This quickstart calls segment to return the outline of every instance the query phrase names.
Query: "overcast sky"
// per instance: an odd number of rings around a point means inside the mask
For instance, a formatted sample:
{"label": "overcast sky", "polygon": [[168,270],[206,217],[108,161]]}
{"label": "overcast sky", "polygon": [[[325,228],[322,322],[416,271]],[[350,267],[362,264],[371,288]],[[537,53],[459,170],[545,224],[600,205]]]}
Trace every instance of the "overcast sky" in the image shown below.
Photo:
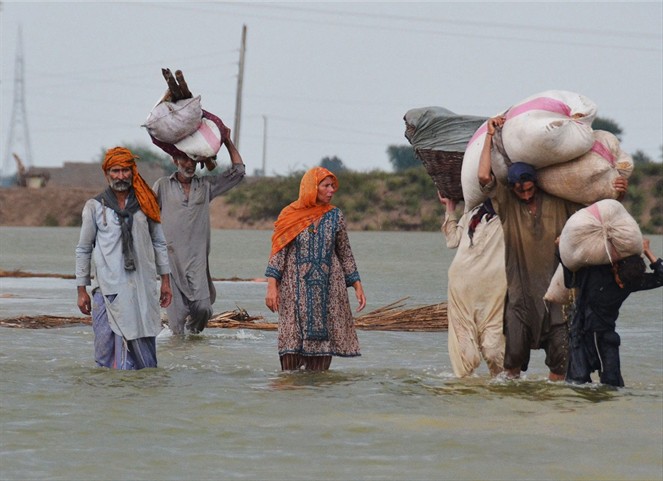
{"label": "overcast sky", "polygon": [[[317,165],[324,156],[337,156],[353,170],[391,169],[386,152],[388,145],[405,145],[403,116],[408,109],[439,105],[460,114],[490,116],[535,93],[553,89],[577,91],[597,103],[599,116],[613,119],[623,128],[622,148],[630,153],[640,149],[659,162],[663,143],[663,2],[510,2],[163,2],[0,2],[1,68],[0,168],[15,168],[6,154],[9,149],[26,157],[23,123],[15,125],[13,140],[8,149],[11,118],[27,121],[33,166],[59,166],[66,161],[97,161],[102,149],[129,143],[151,145],[142,124],[166,87],[160,68],[182,69],[194,94],[201,94],[203,107],[219,116],[233,130],[242,26],[248,27],[239,146],[249,173],[262,167],[265,146],[267,174],[283,174]],[[22,36],[26,117],[15,100],[15,64],[20,29]],[[229,162],[225,151],[220,161]]]}

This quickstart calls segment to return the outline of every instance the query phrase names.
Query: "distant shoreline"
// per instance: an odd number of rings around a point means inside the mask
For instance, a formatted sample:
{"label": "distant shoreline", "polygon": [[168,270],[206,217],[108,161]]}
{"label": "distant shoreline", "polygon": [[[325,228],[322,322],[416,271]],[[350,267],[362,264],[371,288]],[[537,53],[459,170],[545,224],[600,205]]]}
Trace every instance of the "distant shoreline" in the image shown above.
{"label": "distant shoreline", "polygon": [[[75,279],[75,275],[69,274],[47,273],[38,273],[28,272],[21,270],[5,271],[7,270],[0,269],[0,278],[52,278],[71,279]],[[213,281],[218,282],[267,282],[267,278],[246,278],[232,277],[230,278],[212,278]]]}

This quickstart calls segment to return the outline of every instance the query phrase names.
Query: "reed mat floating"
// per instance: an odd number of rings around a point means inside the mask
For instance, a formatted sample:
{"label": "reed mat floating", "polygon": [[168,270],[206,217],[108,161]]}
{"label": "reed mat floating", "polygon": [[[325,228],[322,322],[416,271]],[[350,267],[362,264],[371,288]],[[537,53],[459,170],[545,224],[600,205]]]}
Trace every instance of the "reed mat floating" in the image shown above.
{"label": "reed mat floating", "polygon": [[[365,330],[425,332],[434,331],[444,331],[448,329],[447,312],[447,304],[443,303],[403,309],[408,298],[404,298],[355,318],[356,329]],[[46,329],[66,327],[77,325],[91,325],[91,317],[68,317],[44,315],[40,316],[22,316],[4,319],[0,319],[0,327],[31,329]],[[278,326],[277,322],[265,322],[263,316],[251,316],[245,309],[239,308],[221,313],[209,320],[207,328],[249,329],[266,330],[276,330]]]}

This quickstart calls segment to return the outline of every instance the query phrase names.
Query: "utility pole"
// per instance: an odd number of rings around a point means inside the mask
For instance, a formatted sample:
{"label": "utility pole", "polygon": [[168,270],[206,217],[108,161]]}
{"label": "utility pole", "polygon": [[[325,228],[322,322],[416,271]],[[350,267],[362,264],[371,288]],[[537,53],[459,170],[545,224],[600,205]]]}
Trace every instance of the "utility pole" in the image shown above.
{"label": "utility pole", "polygon": [[263,140],[262,163],[262,177],[266,177],[266,157],[267,135],[267,116],[263,115]]}
{"label": "utility pole", "polygon": [[246,45],[246,36],[247,30],[246,25],[243,25],[242,32],[242,36],[240,52],[239,68],[237,88],[236,97],[235,118],[233,133],[233,142],[238,149],[239,147],[241,116],[241,109],[242,93],[244,70],[244,64]]}
{"label": "utility pole", "polygon": [[[25,103],[25,88],[24,65],[22,41],[22,29],[19,27],[15,68],[13,100],[12,116],[9,125],[10,129],[6,145],[4,161],[2,172],[2,177],[9,177],[15,164],[12,155],[12,151],[22,150],[20,153],[24,161],[25,166],[28,170],[32,165],[32,159],[30,141],[27,120],[27,115]],[[22,138],[20,131],[17,135],[16,128],[22,128]],[[19,143],[23,149],[17,149]]]}

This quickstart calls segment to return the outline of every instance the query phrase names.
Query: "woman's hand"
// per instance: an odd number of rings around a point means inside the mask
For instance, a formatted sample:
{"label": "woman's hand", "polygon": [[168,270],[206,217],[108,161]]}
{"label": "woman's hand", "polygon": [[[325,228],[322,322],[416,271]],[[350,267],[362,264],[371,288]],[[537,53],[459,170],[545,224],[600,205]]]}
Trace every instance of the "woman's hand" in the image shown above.
{"label": "woman's hand", "polygon": [[441,205],[442,203],[445,207],[446,211],[450,213],[455,211],[457,205],[456,201],[453,200],[445,197],[438,191],[437,190],[438,200],[439,198]]}
{"label": "woman's hand", "polygon": [[269,277],[268,279],[267,290],[265,301],[266,306],[273,312],[278,312],[279,307],[278,296],[278,287],[277,280],[273,278]]}
{"label": "woman's hand", "polygon": [[362,281],[356,281],[353,285],[358,303],[359,304],[355,312],[359,312],[364,309],[364,308],[366,304],[366,299],[361,282]]}

